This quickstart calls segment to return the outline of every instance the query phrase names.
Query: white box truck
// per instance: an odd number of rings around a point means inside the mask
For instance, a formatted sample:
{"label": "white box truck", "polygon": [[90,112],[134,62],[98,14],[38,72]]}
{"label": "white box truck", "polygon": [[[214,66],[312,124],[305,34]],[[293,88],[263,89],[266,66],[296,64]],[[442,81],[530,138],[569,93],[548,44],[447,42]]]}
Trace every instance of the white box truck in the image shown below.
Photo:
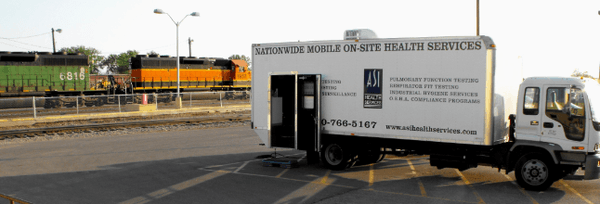
{"label": "white box truck", "polygon": [[341,170],[350,167],[357,161],[367,163],[380,161],[386,154],[404,154],[409,153],[429,155],[431,165],[440,168],[457,168],[461,170],[484,165],[515,172],[517,182],[526,189],[544,190],[557,180],[580,169],[585,170],[584,180],[596,179],[600,176],[599,131],[600,116],[593,111],[600,109],[599,83],[576,78],[552,77],[534,77],[523,80],[520,76],[520,69],[497,68],[495,60],[496,47],[491,38],[485,36],[463,37],[438,37],[382,39],[369,30],[350,30],[345,32],[345,40],[252,44],[252,127],[266,146],[274,148],[290,148],[307,151],[308,161],[320,161],[329,168]]}

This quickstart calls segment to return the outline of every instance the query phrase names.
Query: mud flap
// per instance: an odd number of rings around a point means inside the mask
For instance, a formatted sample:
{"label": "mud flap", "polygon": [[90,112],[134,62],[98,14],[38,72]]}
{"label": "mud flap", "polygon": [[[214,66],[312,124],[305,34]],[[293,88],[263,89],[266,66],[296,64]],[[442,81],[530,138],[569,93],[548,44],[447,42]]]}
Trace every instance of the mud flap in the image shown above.
{"label": "mud flap", "polygon": [[588,155],[586,156],[586,160],[585,171],[584,180],[589,180],[596,179],[600,178],[600,154],[596,154],[592,155]]}

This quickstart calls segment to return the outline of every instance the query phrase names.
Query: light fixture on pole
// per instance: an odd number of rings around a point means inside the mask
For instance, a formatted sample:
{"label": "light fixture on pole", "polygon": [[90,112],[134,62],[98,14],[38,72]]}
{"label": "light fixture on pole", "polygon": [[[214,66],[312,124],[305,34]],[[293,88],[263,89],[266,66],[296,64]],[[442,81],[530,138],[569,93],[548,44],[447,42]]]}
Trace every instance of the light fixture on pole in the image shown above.
{"label": "light fixture on pole", "polygon": [[62,31],[62,29],[53,30],[55,29],[53,27],[52,29],[52,40],[53,48],[53,52],[56,52],[55,47],[55,42],[54,33],[55,31],[59,33],[63,32]]}
{"label": "light fixture on pole", "polygon": [[161,9],[155,9],[154,12],[156,14],[167,14],[175,24],[176,26],[176,50],[177,48],[176,52],[177,76],[177,98],[180,98],[180,69],[179,48],[178,31],[179,26],[186,17],[189,16],[199,17],[200,16],[198,12],[194,12],[185,16],[182,20],[178,22],[174,21],[172,17]]}

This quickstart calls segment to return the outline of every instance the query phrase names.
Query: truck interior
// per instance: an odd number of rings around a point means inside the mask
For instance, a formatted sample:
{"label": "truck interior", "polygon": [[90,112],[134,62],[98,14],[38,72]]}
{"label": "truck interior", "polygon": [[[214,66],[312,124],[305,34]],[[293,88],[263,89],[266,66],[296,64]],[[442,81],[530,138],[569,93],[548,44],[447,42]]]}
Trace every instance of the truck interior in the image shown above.
{"label": "truck interior", "polygon": [[293,148],[303,150],[310,150],[315,149],[320,128],[319,118],[320,104],[320,75],[305,75],[288,74],[284,75],[270,75],[270,97],[269,101],[270,115],[270,147],[276,147]]}
{"label": "truck interior", "polygon": [[[547,89],[546,115],[550,118],[558,122],[562,125],[567,138],[576,141],[583,141],[585,134],[585,107],[583,93],[581,89],[556,87],[551,87]],[[544,123],[544,127],[547,128],[549,123]]]}

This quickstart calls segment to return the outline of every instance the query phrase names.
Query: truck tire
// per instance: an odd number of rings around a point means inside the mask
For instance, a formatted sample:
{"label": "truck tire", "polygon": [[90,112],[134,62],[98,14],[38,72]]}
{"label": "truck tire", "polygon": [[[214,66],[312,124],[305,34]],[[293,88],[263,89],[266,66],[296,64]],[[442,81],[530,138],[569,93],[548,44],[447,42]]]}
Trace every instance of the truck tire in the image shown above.
{"label": "truck tire", "polygon": [[539,153],[529,153],[522,156],[517,162],[515,168],[515,176],[518,184],[522,187],[528,190],[539,191],[545,190],[551,186],[555,182],[554,175],[555,170],[553,162],[546,157]]}
{"label": "truck tire", "polygon": [[334,170],[343,170],[352,167],[356,161],[353,157],[349,149],[345,149],[339,144],[335,143],[331,143],[326,145],[322,151],[321,158],[327,168]]}

